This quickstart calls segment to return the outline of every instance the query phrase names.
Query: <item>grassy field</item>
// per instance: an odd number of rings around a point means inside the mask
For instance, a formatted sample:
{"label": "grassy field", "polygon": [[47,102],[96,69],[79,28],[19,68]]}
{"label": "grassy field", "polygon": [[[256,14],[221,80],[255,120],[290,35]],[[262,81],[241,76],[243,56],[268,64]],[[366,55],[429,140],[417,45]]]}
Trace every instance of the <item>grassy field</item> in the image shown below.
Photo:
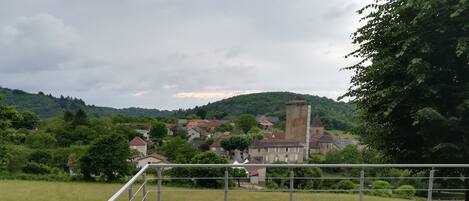
{"label": "grassy field", "polygon": [[[106,200],[115,192],[123,185],[117,184],[84,183],[78,182],[55,182],[33,181],[5,180],[0,180],[0,200],[3,201],[101,201]],[[223,200],[223,192],[219,191],[215,192],[208,192],[204,191],[194,192],[183,192],[180,190],[188,190],[180,188],[163,188],[168,192],[162,192],[162,201],[219,201]],[[288,193],[256,192],[229,192],[229,201],[288,201]],[[318,193],[314,194],[310,193],[294,193],[294,200],[301,201],[307,200],[322,201],[354,201],[358,200],[358,195],[354,194],[332,194]],[[365,201],[405,201],[400,199],[383,198],[367,196]],[[156,200],[156,193],[151,191],[149,200]],[[128,195],[126,193],[121,200],[126,200]],[[149,186],[150,190],[154,190],[156,186]]]}

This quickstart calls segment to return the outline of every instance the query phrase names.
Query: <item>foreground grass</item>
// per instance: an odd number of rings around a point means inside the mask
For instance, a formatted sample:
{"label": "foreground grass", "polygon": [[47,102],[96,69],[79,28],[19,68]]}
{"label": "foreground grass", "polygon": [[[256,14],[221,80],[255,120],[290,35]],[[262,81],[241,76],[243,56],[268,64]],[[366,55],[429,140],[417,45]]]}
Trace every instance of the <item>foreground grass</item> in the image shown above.
{"label": "foreground grass", "polygon": [[[94,183],[72,182],[56,182],[34,181],[6,180],[0,180],[0,200],[3,201],[101,201],[106,200],[122,186],[121,184],[108,184]],[[188,190],[181,188],[163,188],[167,191],[162,193],[162,201],[219,201],[223,200],[223,191],[209,192],[205,191],[183,192],[180,190]],[[288,201],[288,193],[258,192],[229,192],[228,196],[230,201]],[[335,201],[354,201],[358,200],[358,195],[354,194],[299,193],[294,193],[294,200]],[[400,199],[373,197],[367,196],[365,201],[405,201]],[[156,200],[156,192],[150,192],[148,200]],[[128,195],[124,194],[121,200],[126,200]],[[149,186],[149,190],[155,190],[155,186]]]}

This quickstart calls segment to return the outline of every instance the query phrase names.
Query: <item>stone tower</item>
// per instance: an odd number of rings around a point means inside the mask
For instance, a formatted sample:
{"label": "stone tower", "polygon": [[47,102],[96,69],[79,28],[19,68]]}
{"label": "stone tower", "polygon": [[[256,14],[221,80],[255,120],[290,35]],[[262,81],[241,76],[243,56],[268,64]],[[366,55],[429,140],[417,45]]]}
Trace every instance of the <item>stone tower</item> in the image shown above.
{"label": "stone tower", "polygon": [[[297,141],[303,144],[305,148],[305,153],[308,153],[309,148],[310,134],[310,120],[311,108],[309,104],[305,100],[295,97],[295,99],[291,101],[286,104],[286,125],[285,140],[292,140]],[[305,154],[305,159],[308,159],[308,154]]]}
{"label": "stone tower", "polygon": [[324,133],[324,128],[320,119],[318,115],[316,115],[312,122],[311,133],[311,135],[316,136],[322,136]]}

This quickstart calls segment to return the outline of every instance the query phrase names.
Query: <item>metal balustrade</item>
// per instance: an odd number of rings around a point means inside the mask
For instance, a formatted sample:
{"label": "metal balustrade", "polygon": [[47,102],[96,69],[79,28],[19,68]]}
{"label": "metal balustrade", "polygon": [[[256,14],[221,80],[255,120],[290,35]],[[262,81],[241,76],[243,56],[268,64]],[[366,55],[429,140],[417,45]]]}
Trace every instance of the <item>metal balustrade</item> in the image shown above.
{"label": "metal balustrade", "polygon": [[[427,201],[433,201],[433,192],[438,191],[458,192],[463,193],[469,189],[434,189],[434,181],[438,179],[451,180],[464,180],[469,178],[449,176],[445,177],[435,177],[435,172],[443,168],[469,168],[469,164],[147,164],[107,201],[116,201],[122,198],[127,190],[129,201],[135,200],[140,193],[141,195],[141,200],[145,201],[150,200],[162,201],[162,192],[203,192],[214,191],[223,192],[223,200],[228,201],[229,192],[283,192],[288,193],[289,201],[294,201],[294,192],[311,192],[358,193],[357,200],[362,201],[366,200],[365,193],[381,190],[390,191],[399,191],[396,189],[372,189],[365,186],[366,180],[391,180],[395,179],[404,180],[423,180],[427,181],[427,188],[417,188],[416,191],[426,191]],[[259,178],[267,180],[282,179],[288,182],[288,188],[284,189],[229,189],[229,180],[248,179],[247,177],[229,177],[229,168],[286,168],[290,170],[289,177],[267,177]],[[335,189],[294,189],[294,181],[303,179],[316,180],[359,180],[359,188],[347,190]],[[293,168],[312,168],[314,167],[321,168],[334,168],[359,169],[360,173],[359,177],[346,177],[342,176],[332,177],[295,177]],[[170,180],[174,181],[179,180],[223,180],[223,189],[182,189],[163,190],[162,187],[163,180]],[[163,177],[162,174],[163,169],[178,168],[207,168],[207,172],[212,168],[225,168],[224,177]],[[366,177],[365,172],[366,169],[376,169],[378,168],[425,169],[430,171],[428,177],[419,176],[413,177]],[[150,181],[156,181],[156,190],[148,190]],[[152,169],[156,171],[155,178],[149,178],[147,172]],[[137,191],[133,192],[133,186],[138,184]],[[149,193],[156,193],[156,197],[154,196],[150,199]]]}

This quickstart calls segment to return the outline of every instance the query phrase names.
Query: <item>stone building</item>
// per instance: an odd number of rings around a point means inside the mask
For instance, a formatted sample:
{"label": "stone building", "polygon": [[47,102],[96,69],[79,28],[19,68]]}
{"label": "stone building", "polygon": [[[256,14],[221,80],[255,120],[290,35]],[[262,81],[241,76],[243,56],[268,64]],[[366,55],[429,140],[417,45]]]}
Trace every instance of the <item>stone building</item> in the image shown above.
{"label": "stone building", "polygon": [[137,136],[136,135],[129,143],[129,148],[132,149],[136,150],[141,153],[140,154],[140,155],[145,156],[147,155],[147,143],[141,138]]}
{"label": "stone building", "polygon": [[332,151],[334,151],[338,149],[335,142],[337,141],[336,137],[332,135],[325,135],[324,130],[324,128],[320,119],[318,115],[313,119],[312,123],[312,127],[310,129],[311,136],[310,138],[309,149],[309,153],[312,154],[326,154]]}
{"label": "stone building", "polygon": [[308,154],[310,138],[310,122],[311,108],[308,102],[298,97],[286,104],[286,123],[285,140],[293,141],[297,142],[305,147],[303,156],[307,159],[308,158]]}
{"label": "stone building", "polygon": [[296,141],[281,140],[283,141],[271,141],[269,142],[265,141],[261,141],[253,144],[249,150],[249,156],[263,163],[272,163],[276,161],[283,161],[288,163],[303,162],[304,154],[304,146]]}
{"label": "stone building", "polygon": [[260,163],[272,163],[276,161],[283,161],[289,163],[303,162],[304,156],[304,145],[297,141],[293,140],[287,140],[282,138],[283,134],[275,134],[270,137],[265,136],[264,139],[260,140],[254,141],[249,148],[248,155],[250,161],[257,161]]}

